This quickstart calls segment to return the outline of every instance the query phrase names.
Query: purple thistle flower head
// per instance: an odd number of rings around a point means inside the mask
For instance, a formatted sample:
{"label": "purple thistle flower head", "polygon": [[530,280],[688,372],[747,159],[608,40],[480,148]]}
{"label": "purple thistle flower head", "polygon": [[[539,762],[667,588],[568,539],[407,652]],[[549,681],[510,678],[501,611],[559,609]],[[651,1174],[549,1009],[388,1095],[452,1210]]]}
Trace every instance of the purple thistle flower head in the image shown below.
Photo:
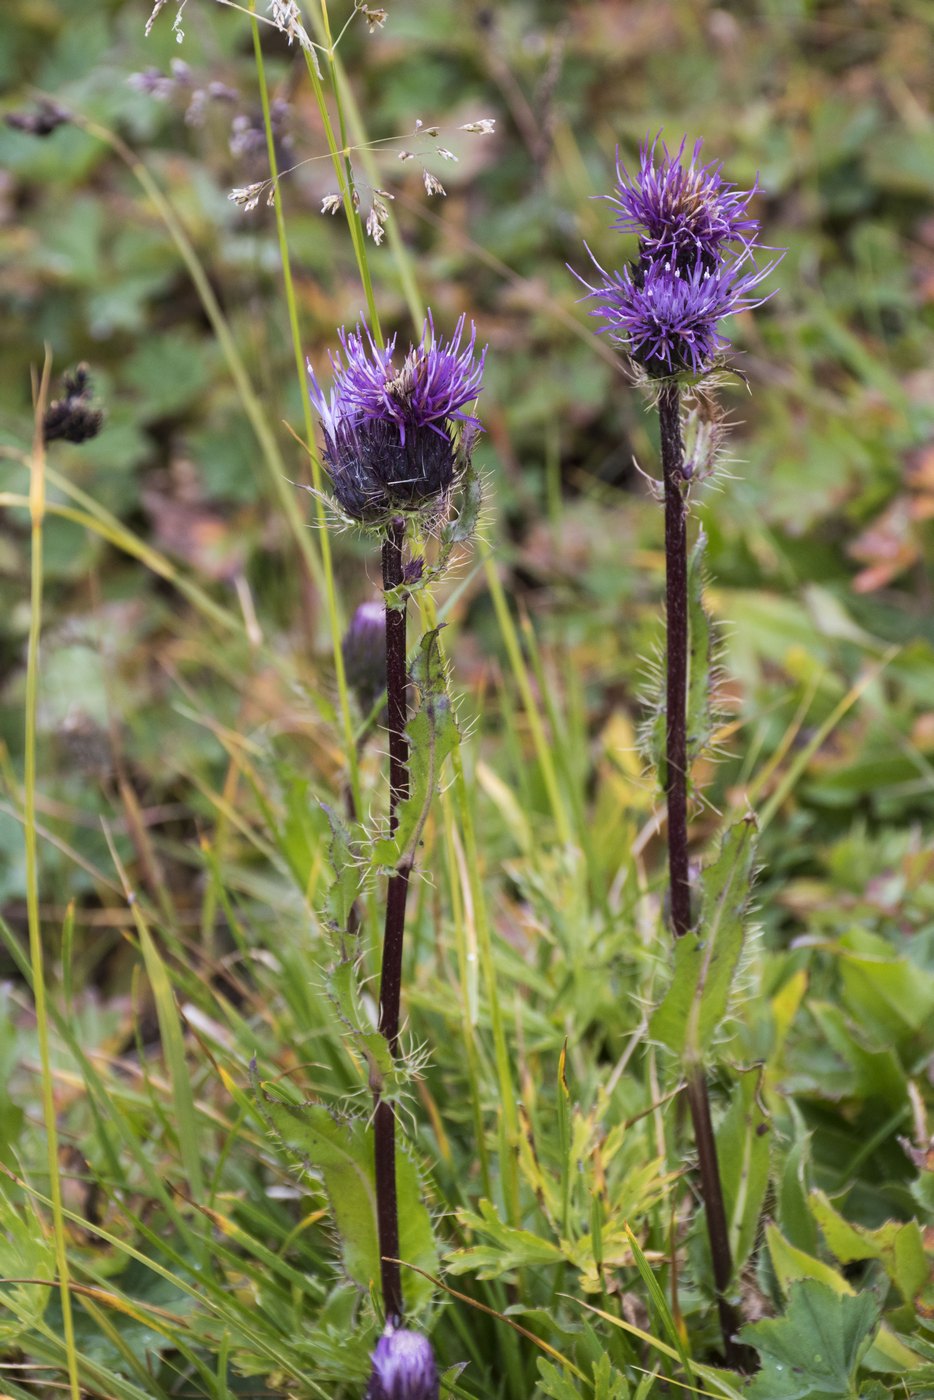
{"label": "purple thistle flower head", "polygon": [[719,162],[698,163],[703,140],[696,141],[689,163],[685,157],[686,135],[673,156],[663,142],[658,159],[659,136],[649,146],[648,139],[641,148],[639,174],[632,178],[616,156],[617,193],[605,197],[620,211],[613,227],[621,231],[639,233],[643,255],[673,257],[678,264],[692,266],[699,253],[709,267],[719,258],[724,245],[738,241],[751,244],[759,228],[759,222],[748,214],[748,206],[759,185],[743,192],[722,178]]}
{"label": "purple thistle flower head", "polygon": [[588,297],[596,301],[591,313],[605,320],[602,329],[618,342],[626,344],[633,358],[652,376],[661,377],[684,371],[702,375],[730,343],[718,328],[718,323],[733,313],[754,308],[768,298],[757,295],[755,291],[774,266],[774,261],[757,269],[746,252],[732,262],[708,268],[699,252],[691,270],[683,269],[670,259],[655,259],[609,273],[593,260],[602,280],[595,285],[586,282]]}
{"label": "purple thistle flower head", "polygon": [[395,1329],[389,1324],[372,1354],[373,1367],[366,1393],[366,1400],[438,1400],[439,1384],[436,1363],[430,1342],[420,1333],[406,1329]]}
{"label": "purple thistle flower head", "polygon": [[575,274],[595,303],[591,312],[604,320],[603,328],[654,379],[684,373],[703,375],[712,369],[729,342],[718,328],[721,321],[733,313],[754,308],[769,298],[757,294],[757,289],[780,259],[776,258],[759,268],[754,260],[759,222],[748,215],[748,204],[758,187],[742,192],[723,179],[718,163],[700,164],[701,141],[696,142],[689,163],[685,156],[686,137],[673,157],[657,139],[642,146],[639,175],[633,180],[617,160],[617,192],[607,198],[620,210],[614,228],[640,234],[638,259],[620,271],[607,272],[587,249],[600,277],[594,284]]}
{"label": "purple thistle flower head", "polygon": [[396,337],[380,349],[368,331],[339,331],[342,354],[332,355],[333,385],[327,395],[309,366],[311,403],[320,416],[326,440],[324,459],[338,503],[349,516],[361,522],[380,523],[399,511],[417,510],[449,492],[457,476],[457,455],[452,429],[454,424],[462,424],[461,443],[471,442],[480,430],[479,420],[464,409],[481,391],[486,350],[477,354],[475,327],[464,345],[465,317],[461,317],[449,342],[437,339],[430,312],[419,342],[401,358],[396,355]]}

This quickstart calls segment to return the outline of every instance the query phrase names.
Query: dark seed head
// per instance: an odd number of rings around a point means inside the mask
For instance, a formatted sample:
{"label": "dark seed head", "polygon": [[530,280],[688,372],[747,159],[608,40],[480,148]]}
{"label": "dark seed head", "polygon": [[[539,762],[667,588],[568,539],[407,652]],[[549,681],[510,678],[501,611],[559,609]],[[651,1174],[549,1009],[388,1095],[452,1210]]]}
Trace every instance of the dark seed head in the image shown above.
{"label": "dark seed head", "polygon": [[104,416],[102,410],[92,407],[92,387],[87,365],[81,364],[74,370],[64,375],[62,385],[64,392],[63,396],[51,402],[46,410],[43,420],[43,441],[65,440],[74,443],[81,443],[95,437],[101,430]]}

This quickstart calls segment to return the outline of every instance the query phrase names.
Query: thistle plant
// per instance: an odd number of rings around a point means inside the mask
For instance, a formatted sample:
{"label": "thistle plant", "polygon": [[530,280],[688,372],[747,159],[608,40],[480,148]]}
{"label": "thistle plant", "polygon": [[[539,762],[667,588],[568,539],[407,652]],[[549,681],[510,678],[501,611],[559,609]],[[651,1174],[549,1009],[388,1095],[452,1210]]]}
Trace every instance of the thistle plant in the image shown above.
{"label": "thistle plant", "polygon": [[711,738],[711,630],[701,602],[703,535],[689,558],[687,524],[692,486],[712,473],[723,441],[723,418],[713,394],[729,343],[721,324],[727,316],[756,307],[765,299],[759,289],[777,260],[756,261],[759,224],[748,208],[758,187],[741,191],[722,177],[720,164],[701,162],[699,140],[688,158],[685,138],[673,154],[657,139],[642,146],[638,172],[633,176],[617,161],[616,189],[607,198],[617,212],[614,228],[639,235],[636,258],[621,269],[606,270],[591,256],[598,277],[583,283],[604,331],[626,356],[634,376],[659,411],[666,560],[666,658],[658,712],[664,723],[651,728],[662,739],[654,756],[666,797],[670,926],[677,943],[672,985],[651,1021],[652,1035],[680,1055],[692,1121],[726,1360],[741,1365],[744,1356],[734,1340],[739,1320],[729,1295],[735,1282],[731,1247],[703,1060],[723,1016],[742,945],[743,924],[752,876],[752,820],[726,835],[719,858],[705,871],[693,900],[688,826],[692,763]]}
{"label": "thistle plant", "polygon": [[[380,976],[378,1029],[393,1065],[399,1055],[402,973],[407,898],[414,861],[444,758],[456,739],[436,629],[426,633],[411,676],[422,697],[417,713],[410,719],[407,656],[407,604],[411,594],[430,585],[446,567],[455,546],[469,535],[480,498],[471,463],[471,450],[481,424],[466,408],[481,391],[485,352],[477,353],[475,329],[466,340],[464,317],[448,342],[437,337],[430,314],[418,343],[399,355],[395,338],[380,347],[367,330],[339,331],[341,351],[332,357],[333,381],[327,393],[311,370],[311,398],[324,432],[324,458],[338,519],[373,533],[380,540],[384,605],[386,720],[389,742],[389,808],[386,832],[372,843],[371,866],[388,877]],[[385,1057],[377,1052],[370,1056],[370,1079],[374,1097],[374,1166],[381,1286],[387,1331],[376,1350],[370,1393],[374,1398],[437,1394],[437,1381],[427,1341],[401,1327],[404,1311],[401,1275],[396,1143],[397,1107],[391,1096]],[[419,551],[429,535],[438,539],[434,562],[429,565]],[[372,607],[358,622],[357,632],[371,635]],[[420,1380],[404,1380],[414,1366]]]}

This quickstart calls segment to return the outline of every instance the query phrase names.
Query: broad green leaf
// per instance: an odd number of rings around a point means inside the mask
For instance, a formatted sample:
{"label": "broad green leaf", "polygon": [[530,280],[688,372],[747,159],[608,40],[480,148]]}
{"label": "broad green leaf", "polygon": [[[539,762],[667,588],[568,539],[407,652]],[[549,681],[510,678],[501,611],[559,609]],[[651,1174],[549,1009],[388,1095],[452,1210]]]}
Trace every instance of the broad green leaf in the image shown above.
{"label": "broad green leaf", "polygon": [[[258,1101],[261,1113],[286,1148],[322,1181],[341,1243],[343,1261],[348,1274],[361,1288],[368,1289],[379,1276],[379,1253],[374,1175],[372,1130],[364,1118],[336,1118],[322,1103],[289,1104],[271,1096],[261,1083]],[[396,1177],[401,1259],[430,1273],[437,1269],[437,1253],[429,1214],[422,1200],[417,1168],[404,1151],[396,1150]],[[417,1312],[430,1298],[434,1285],[412,1270],[403,1269],[403,1287],[408,1311]]]}
{"label": "broad green leaf", "polygon": [[[841,1295],[854,1296],[855,1290],[839,1273],[826,1263],[790,1245],[774,1225],[768,1225],[765,1232],[769,1252],[776,1277],[783,1292],[788,1294],[793,1284],[802,1280],[815,1280]],[[872,1360],[876,1369],[904,1370],[914,1368],[918,1363],[918,1358],[884,1323],[872,1348]]]}
{"label": "broad green leaf", "polygon": [[740,1074],[727,1112],[717,1132],[717,1154],[719,1158],[734,1270],[740,1271],[753,1247],[769,1178],[770,1138],[770,1121],[760,1097],[762,1076],[762,1068],[754,1068]]}
{"label": "broad green leaf", "polygon": [[674,971],[670,987],[650,1021],[650,1034],[690,1064],[702,1060],[726,1014],[731,988],[743,947],[745,917],[752,883],[756,825],[750,816],[730,829],[724,837],[718,859],[703,873],[703,903],[699,928],[678,939],[674,947]]}
{"label": "broad green leaf", "polygon": [[790,1290],[787,1310],[782,1317],[765,1320],[742,1329],[740,1338],[760,1351],[763,1369],[746,1392],[751,1400],[840,1400],[848,1400],[855,1395],[855,1372],[878,1324],[879,1306],[873,1295],[866,1292],[856,1297],[841,1294],[814,1279],[798,1281]]}

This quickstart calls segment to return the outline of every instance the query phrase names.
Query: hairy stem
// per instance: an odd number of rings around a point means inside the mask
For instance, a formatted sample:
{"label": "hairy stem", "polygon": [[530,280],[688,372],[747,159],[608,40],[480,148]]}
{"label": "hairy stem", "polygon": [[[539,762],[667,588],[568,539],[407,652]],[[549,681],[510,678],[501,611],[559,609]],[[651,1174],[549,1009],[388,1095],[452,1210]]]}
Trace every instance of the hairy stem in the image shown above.
{"label": "hairy stem", "polygon": [[[399,1236],[395,1162],[395,1113],[392,1105],[380,1099],[377,1092],[375,1115],[375,1168],[382,1293],[386,1317],[398,1325],[404,1317],[400,1267],[393,1261],[399,1258]],[[407,723],[406,606],[386,610],[387,701],[390,763],[390,830],[396,830],[398,804],[409,796]],[[388,884],[379,1001],[379,1028],[395,1056],[398,1046],[404,931],[410,862],[402,863],[391,876]],[[383,590],[398,589],[403,582],[404,521],[394,520],[389,526],[382,547]]]}
{"label": "hairy stem", "polygon": [[[659,399],[660,436],[664,482],[665,516],[667,663],[666,670],[666,784],[671,923],[675,937],[682,937],[692,929],[688,846],[686,705],[689,646],[688,596],[687,509],[684,495],[683,452],[680,418],[680,393],[676,382],[663,384]],[[726,1361],[731,1365],[742,1365],[744,1350],[732,1340],[740,1324],[736,1311],[725,1296],[732,1277],[732,1258],[706,1080],[702,1066],[688,1068],[687,1093],[694,1133]]]}

